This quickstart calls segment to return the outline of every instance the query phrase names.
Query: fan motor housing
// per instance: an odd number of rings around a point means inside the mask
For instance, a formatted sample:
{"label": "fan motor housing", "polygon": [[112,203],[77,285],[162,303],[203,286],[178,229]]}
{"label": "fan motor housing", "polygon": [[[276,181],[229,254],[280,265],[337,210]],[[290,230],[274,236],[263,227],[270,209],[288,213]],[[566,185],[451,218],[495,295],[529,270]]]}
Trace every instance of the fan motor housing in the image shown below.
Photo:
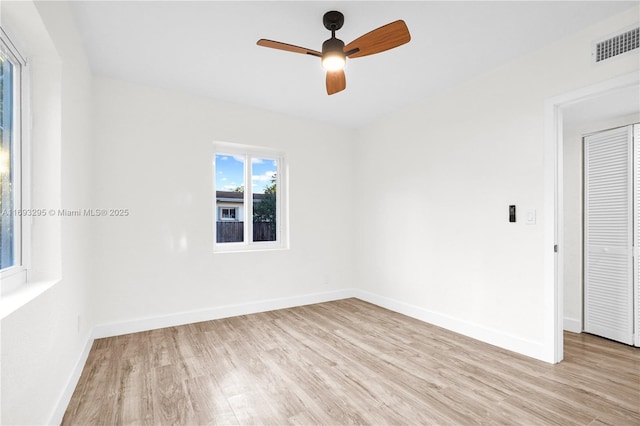
{"label": "fan motor housing", "polygon": [[330,52],[340,53],[343,54],[344,50],[345,43],[341,40],[333,37],[323,42],[322,51],[323,55],[324,55]]}

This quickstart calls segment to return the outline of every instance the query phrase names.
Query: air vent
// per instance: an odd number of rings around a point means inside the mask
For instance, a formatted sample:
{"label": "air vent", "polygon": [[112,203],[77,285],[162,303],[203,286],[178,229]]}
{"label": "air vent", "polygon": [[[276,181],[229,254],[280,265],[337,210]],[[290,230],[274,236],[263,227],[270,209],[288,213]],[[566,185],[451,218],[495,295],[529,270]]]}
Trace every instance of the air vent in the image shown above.
{"label": "air vent", "polygon": [[604,40],[594,43],[593,56],[596,63],[619,55],[640,47],[640,27],[636,27]]}

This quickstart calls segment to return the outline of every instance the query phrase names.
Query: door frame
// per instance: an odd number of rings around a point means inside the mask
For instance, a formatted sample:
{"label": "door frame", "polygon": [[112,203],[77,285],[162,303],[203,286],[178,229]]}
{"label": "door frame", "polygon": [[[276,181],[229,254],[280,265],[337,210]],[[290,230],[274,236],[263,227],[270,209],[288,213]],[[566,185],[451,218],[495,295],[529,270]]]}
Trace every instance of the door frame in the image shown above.
{"label": "door frame", "polygon": [[634,72],[544,100],[544,111],[545,132],[544,143],[544,200],[543,217],[553,219],[544,221],[543,232],[544,327],[544,360],[553,363],[562,362],[564,349],[563,334],[564,308],[563,303],[564,281],[563,283],[564,267],[563,248],[561,243],[564,239],[563,208],[563,108],[619,89],[640,86],[640,73]]}

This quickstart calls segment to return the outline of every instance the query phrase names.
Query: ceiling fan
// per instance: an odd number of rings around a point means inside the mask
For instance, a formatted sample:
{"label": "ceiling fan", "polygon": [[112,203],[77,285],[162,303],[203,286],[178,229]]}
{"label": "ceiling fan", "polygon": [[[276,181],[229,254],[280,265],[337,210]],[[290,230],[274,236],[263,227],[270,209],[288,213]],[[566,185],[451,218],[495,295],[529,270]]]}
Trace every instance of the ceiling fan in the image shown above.
{"label": "ceiling fan", "polygon": [[261,39],[256,43],[261,46],[319,57],[322,59],[322,65],[326,72],[326,88],[329,96],[346,89],[346,80],[344,69],[346,58],[355,58],[379,53],[402,45],[410,41],[411,37],[404,20],[398,20],[378,28],[358,38],[347,45],[341,40],[335,37],[335,33],[344,25],[344,15],[339,11],[329,11],[323,15],[323,23],[326,29],[331,31],[331,38],[323,42],[322,52],[276,41]]}

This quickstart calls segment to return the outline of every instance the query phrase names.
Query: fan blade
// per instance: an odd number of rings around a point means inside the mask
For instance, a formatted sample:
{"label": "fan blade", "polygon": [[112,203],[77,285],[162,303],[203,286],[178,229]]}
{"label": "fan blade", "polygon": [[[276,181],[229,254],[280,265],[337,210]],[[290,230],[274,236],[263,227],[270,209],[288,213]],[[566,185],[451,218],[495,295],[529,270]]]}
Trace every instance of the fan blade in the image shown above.
{"label": "fan blade", "polygon": [[349,58],[354,58],[379,53],[397,47],[410,41],[411,37],[407,27],[403,20],[398,20],[378,28],[362,36],[345,46],[344,51]]}
{"label": "fan blade", "polygon": [[346,79],[345,75],[344,70],[340,70],[336,71],[327,71],[326,76],[326,84],[327,94],[330,95],[334,94],[343,90],[346,88]]}
{"label": "fan blade", "polygon": [[291,52],[304,54],[308,54],[313,56],[322,57],[322,53],[317,51],[305,48],[284,43],[265,39],[260,39],[257,43],[257,45]]}

